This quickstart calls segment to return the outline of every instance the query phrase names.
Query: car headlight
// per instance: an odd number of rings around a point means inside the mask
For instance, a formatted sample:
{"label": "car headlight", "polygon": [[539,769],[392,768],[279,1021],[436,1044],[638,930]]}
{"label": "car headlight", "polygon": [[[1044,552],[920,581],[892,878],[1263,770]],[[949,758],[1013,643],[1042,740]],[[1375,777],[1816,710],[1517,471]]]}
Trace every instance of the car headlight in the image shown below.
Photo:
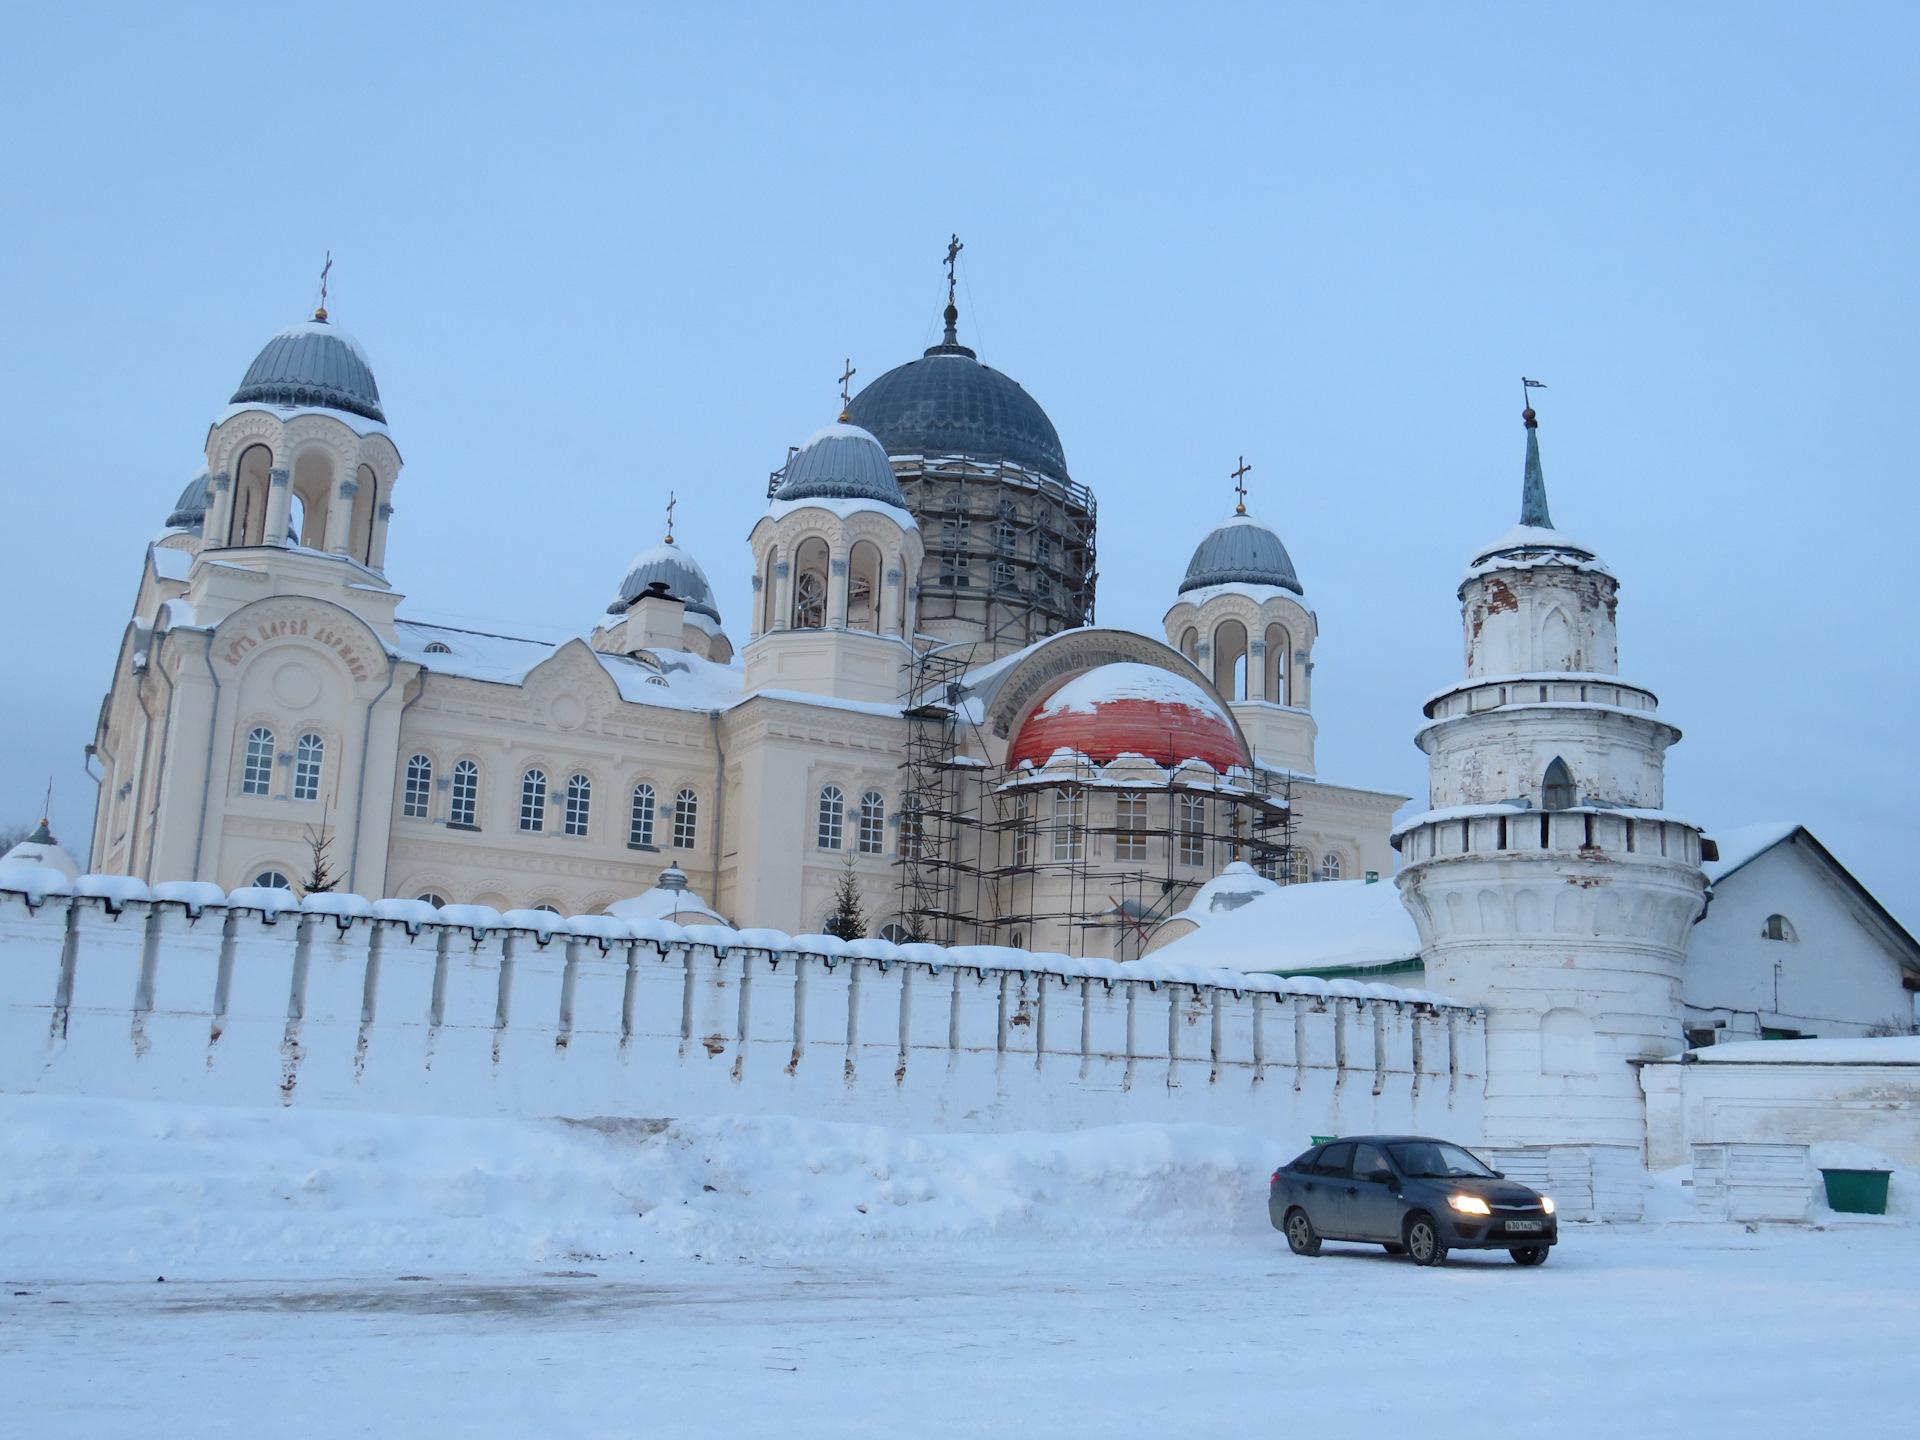
{"label": "car headlight", "polygon": [[1550,1216],[1556,1213],[1555,1203],[1551,1197],[1544,1195],[1540,1197],[1540,1202],[1544,1213]]}
{"label": "car headlight", "polygon": [[1482,1199],[1473,1195],[1457,1194],[1449,1197],[1448,1203],[1455,1210],[1461,1213],[1482,1216],[1490,1215],[1489,1205]]}

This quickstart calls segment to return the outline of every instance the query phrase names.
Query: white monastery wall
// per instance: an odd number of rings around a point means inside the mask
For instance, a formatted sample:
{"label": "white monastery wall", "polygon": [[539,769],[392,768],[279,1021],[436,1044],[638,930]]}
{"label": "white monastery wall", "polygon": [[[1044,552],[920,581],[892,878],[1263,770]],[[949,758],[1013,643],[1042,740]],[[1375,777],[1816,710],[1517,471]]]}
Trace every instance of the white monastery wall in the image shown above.
{"label": "white monastery wall", "polygon": [[[1647,1168],[1656,1171],[1693,1162],[1693,1144],[1854,1142],[1883,1153],[1907,1168],[1920,1168],[1920,1064],[1848,1064],[1793,1062],[1783,1059],[1781,1063],[1665,1063],[1642,1066],[1640,1076],[1647,1107]],[[1798,1042],[1777,1042],[1789,1056]]]}
{"label": "white monastery wall", "polygon": [[[1412,1130],[1479,1143],[1485,1068],[1481,1012],[1349,983],[1238,977],[1246,986],[1172,979],[1175,968],[916,946],[910,959],[879,941],[856,942],[857,955],[772,947],[836,944],[763,932],[686,931],[657,922],[642,940],[466,927],[211,905],[50,897],[35,907],[19,892],[0,892],[0,1090],[240,1105],[290,1104],[450,1115],[682,1117],[726,1113],[788,1113],[925,1130],[1057,1130],[1126,1122],[1200,1121],[1257,1128],[1283,1148],[1319,1134]],[[622,922],[594,916],[577,926],[619,935]]]}

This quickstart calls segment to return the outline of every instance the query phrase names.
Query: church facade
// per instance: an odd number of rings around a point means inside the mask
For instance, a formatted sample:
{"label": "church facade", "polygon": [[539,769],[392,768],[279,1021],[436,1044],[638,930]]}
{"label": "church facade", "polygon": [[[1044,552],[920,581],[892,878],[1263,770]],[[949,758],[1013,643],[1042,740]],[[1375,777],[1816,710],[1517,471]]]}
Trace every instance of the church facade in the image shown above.
{"label": "church facade", "polygon": [[1403,796],[1324,784],[1315,773],[1312,691],[1317,620],[1279,534],[1242,510],[1202,537],[1158,637],[1095,625],[1097,506],[1037,401],[958,342],[952,305],[944,342],[882,376],[788,457],[738,563],[752,568],[752,614],[724,622],[702,565],[670,537],[638,554],[595,623],[560,645],[410,622],[384,561],[403,466],[366,353],[322,312],[270,339],[207,434],[206,463],[151,546],[91,750],[103,773],[89,868],[138,878],[303,888],[325,839],[334,884],[364,894],[588,915],[649,889],[673,866],[731,923],[805,933],[822,927],[849,873],[875,932],[897,939],[992,943],[1125,960],[1154,948],[1163,923],[1231,862],[1246,862],[1281,883],[1392,875],[1389,824]]}

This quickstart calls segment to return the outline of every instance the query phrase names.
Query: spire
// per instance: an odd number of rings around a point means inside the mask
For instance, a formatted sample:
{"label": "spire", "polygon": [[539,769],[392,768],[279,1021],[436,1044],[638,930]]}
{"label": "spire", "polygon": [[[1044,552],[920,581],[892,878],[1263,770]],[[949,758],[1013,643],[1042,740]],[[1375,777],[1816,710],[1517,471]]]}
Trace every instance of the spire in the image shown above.
{"label": "spire", "polygon": [[955,268],[958,255],[964,246],[955,233],[951,238],[945,264],[949,273],[949,299],[944,313],[945,325],[944,345],[957,346],[957,324],[958,312],[956,302],[956,279]]}
{"label": "spire", "polygon": [[[1527,436],[1527,446],[1523,486],[1522,509],[1519,523],[1523,526],[1545,529],[1553,528],[1548,506],[1537,438],[1537,416],[1528,402],[1521,413]],[[1543,384],[1523,377],[1523,401],[1529,400],[1525,391],[1534,388],[1545,388]]]}

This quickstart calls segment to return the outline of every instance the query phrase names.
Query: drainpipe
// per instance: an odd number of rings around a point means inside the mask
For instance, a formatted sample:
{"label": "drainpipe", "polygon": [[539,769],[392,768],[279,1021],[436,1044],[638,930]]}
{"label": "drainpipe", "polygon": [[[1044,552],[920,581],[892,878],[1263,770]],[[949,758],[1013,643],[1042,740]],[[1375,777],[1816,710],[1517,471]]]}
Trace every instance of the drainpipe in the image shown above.
{"label": "drainpipe", "polygon": [[171,630],[156,636],[149,650],[149,672],[156,670],[167,685],[168,693],[165,720],[162,727],[161,750],[155,772],[154,798],[149,817],[148,846],[144,880],[151,884],[157,838],[157,821],[167,761],[173,711],[174,683],[165,670],[161,654],[166,638],[171,635]]}
{"label": "drainpipe", "polygon": [[717,911],[719,900],[718,888],[724,829],[724,775],[725,755],[720,743],[720,710],[716,709],[709,712],[716,753],[715,815],[710,903]]}
{"label": "drainpipe", "polygon": [[[144,721],[133,797],[131,831],[126,873],[130,877],[135,874],[139,842],[139,807],[145,799],[145,786],[151,743],[152,716],[144,695],[145,664],[135,673],[136,701],[143,714]],[[146,663],[150,665],[152,657],[150,637]]]}
{"label": "drainpipe", "polygon": [[103,764],[101,776],[93,775],[92,764],[98,756],[97,745],[89,743],[83,752],[83,767],[88,777],[96,786],[96,802],[93,822],[90,831],[87,865],[88,874],[93,872],[95,851],[99,848],[99,820],[104,791],[105,772]]}
{"label": "drainpipe", "polygon": [[389,671],[386,685],[369,703],[366,716],[358,783],[347,889],[349,893],[356,893],[355,880],[364,805],[364,791],[369,758],[371,724],[375,708],[392,686],[398,657],[390,652],[388,656]]}
{"label": "drainpipe", "polygon": [[213,628],[205,630],[204,660],[214,687],[214,698],[208,726],[208,745],[203,777],[203,788],[193,867],[191,879],[199,881],[210,795],[211,769],[214,756],[218,709],[221,685],[211,659]]}

